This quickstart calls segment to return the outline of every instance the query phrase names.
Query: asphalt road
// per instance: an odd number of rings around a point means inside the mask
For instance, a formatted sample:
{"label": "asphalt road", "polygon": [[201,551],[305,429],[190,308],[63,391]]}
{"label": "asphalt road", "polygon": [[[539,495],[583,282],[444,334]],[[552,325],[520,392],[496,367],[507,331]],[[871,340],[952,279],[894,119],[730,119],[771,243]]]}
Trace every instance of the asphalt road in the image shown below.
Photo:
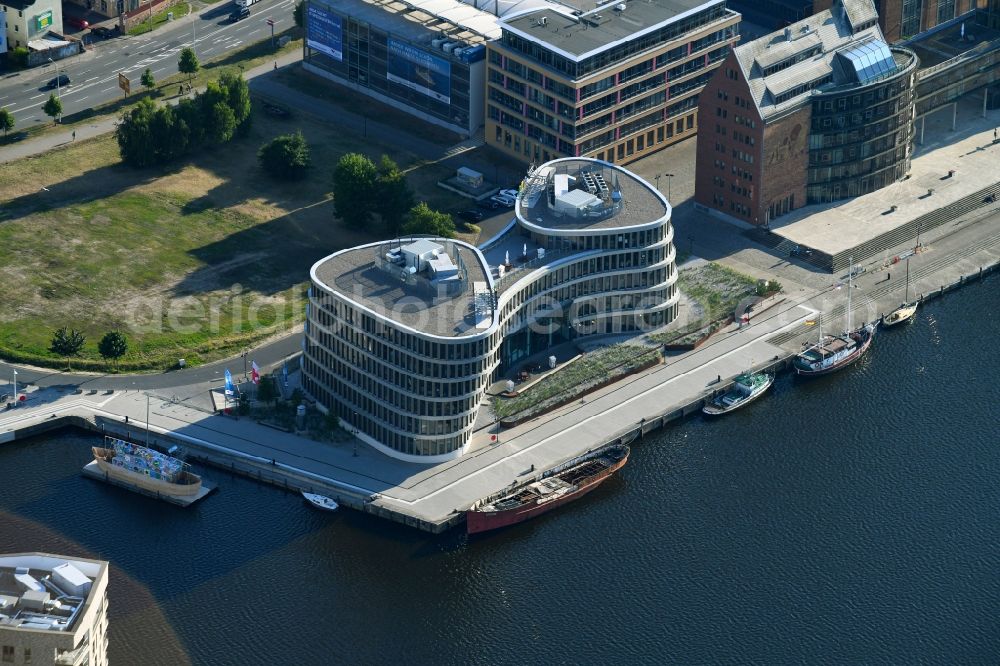
{"label": "asphalt road", "polygon": [[231,24],[227,19],[234,6],[233,2],[222,2],[204,9],[200,12],[141,36],[114,38],[94,43],[82,54],[47,65],[4,76],[0,81],[0,105],[13,113],[18,127],[23,128],[52,121],[43,113],[42,108],[50,93],[57,90],[43,87],[58,73],[69,75],[71,84],[60,89],[64,115],[72,114],[121,97],[122,93],[118,86],[118,75],[121,71],[130,79],[133,90],[142,89],[138,79],[148,66],[158,81],[178,72],[177,63],[181,49],[194,45],[198,58],[202,62],[230,51],[242,45],[268,38],[272,32],[266,22],[269,17],[275,20],[274,33],[278,34],[293,25],[294,0],[263,0],[252,5],[250,18]]}

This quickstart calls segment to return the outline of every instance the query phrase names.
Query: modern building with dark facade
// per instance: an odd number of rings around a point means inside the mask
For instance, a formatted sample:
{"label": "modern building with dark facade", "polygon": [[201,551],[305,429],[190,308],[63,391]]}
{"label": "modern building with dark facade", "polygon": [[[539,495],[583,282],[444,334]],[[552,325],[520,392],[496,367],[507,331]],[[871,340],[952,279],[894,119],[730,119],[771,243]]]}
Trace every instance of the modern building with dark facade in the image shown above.
{"label": "modern building with dark facade", "polygon": [[303,65],[306,70],[327,78],[427,121],[463,135],[472,135],[483,123],[484,62],[486,41],[501,36],[494,15],[454,0],[416,0],[382,3],[371,0],[306,0]]}
{"label": "modern building with dark facade", "polygon": [[560,342],[582,337],[651,329],[669,323],[676,315],[678,292],[670,205],[654,187],[623,169],[602,161],[571,158],[551,162],[534,170],[524,182],[516,207],[516,217],[502,232],[479,248],[456,240],[423,238],[399,239],[340,251],[313,265],[303,348],[303,388],[325,409],[332,411],[361,439],[389,456],[416,462],[441,462],[464,454],[485,393],[498,374]]}
{"label": "modern building with dark facade", "polygon": [[485,135],[487,144],[524,162],[538,164],[560,156],[592,157],[624,165],[696,133],[696,111],[699,93],[738,38],[739,15],[728,9],[724,0],[618,0],[596,3],[591,0],[569,0],[546,7],[511,13],[500,19],[501,39],[488,44]]}
{"label": "modern building with dark facade", "polygon": [[703,92],[700,110],[695,193],[696,206],[752,224],[767,226],[769,221],[804,205],[834,201],[871,192],[903,178],[909,170],[914,132],[916,71],[919,59],[909,50],[889,46],[882,37],[872,0],[836,0],[831,8],[774,33],[735,48]]}

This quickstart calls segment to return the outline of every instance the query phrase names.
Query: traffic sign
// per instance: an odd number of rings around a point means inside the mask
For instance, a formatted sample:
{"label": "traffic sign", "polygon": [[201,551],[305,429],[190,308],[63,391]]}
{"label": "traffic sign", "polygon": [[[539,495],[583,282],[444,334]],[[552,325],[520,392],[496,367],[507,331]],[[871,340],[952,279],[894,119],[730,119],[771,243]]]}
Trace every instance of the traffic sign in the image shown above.
{"label": "traffic sign", "polygon": [[268,25],[273,27],[275,25],[275,21],[273,19],[269,18],[268,17],[267,22]]}
{"label": "traffic sign", "polygon": [[126,95],[130,93],[130,80],[122,73],[118,73],[118,83],[119,87],[123,90]]}

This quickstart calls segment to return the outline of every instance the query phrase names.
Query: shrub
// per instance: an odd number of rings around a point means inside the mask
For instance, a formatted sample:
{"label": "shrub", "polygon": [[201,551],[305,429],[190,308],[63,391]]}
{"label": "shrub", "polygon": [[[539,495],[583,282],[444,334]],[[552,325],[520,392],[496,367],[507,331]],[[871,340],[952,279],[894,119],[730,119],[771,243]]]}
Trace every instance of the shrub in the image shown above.
{"label": "shrub", "polygon": [[307,173],[311,163],[309,147],[300,130],[292,134],[281,135],[262,145],[257,154],[258,161],[263,170],[273,177],[288,180],[295,180],[302,179]]}

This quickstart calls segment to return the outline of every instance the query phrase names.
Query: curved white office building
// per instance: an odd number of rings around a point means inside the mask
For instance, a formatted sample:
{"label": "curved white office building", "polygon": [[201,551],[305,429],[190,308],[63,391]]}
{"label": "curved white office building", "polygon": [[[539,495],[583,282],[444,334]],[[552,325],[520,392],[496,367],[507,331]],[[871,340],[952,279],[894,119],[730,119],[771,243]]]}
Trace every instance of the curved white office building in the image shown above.
{"label": "curved white office building", "polygon": [[547,162],[525,178],[514,219],[503,232],[478,248],[457,240],[414,238],[375,243],[336,252],[313,265],[302,362],[304,390],[345,422],[363,440],[390,456],[419,462],[438,462],[460,456],[466,450],[486,388],[504,371],[558,343],[579,337],[647,330],[667,324],[675,317],[677,304],[675,253],[668,201],[650,185],[625,169],[594,159],[568,158]]}

